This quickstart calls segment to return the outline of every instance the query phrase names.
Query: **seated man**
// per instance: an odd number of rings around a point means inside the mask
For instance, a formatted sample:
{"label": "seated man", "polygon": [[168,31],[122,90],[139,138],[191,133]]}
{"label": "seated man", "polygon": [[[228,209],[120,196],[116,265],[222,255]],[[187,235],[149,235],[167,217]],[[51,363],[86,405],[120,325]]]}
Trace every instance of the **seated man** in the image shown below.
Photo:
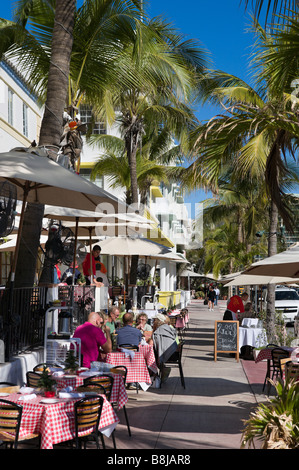
{"label": "seated man", "polygon": [[117,331],[118,335],[117,336],[117,345],[119,346],[126,345],[130,345],[139,346],[140,343],[142,338],[142,334],[141,331],[133,326],[134,317],[133,314],[129,313],[125,313],[123,316],[123,324],[124,326]]}
{"label": "seated man", "polygon": [[109,333],[105,338],[105,335],[101,328],[103,321],[99,313],[95,312],[91,312],[88,317],[88,320],[84,324],[77,327],[74,333],[73,338],[81,338],[81,354],[83,358],[82,362],[82,366],[85,367],[90,368],[90,363],[98,360],[99,352],[99,348],[106,353],[112,352],[112,345]]}

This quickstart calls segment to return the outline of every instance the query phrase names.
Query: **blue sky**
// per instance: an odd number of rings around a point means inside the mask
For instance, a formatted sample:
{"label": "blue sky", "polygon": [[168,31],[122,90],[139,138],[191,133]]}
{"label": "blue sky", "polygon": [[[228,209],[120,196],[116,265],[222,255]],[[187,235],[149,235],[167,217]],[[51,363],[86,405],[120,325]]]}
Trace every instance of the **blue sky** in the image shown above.
{"label": "blue sky", "polygon": [[[184,35],[186,39],[191,38],[200,41],[203,47],[209,51],[215,67],[224,71],[238,76],[244,80],[248,80],[248,59],[253,39],[252,35],[247,32],[251,22],[250,17],[250,11],[244,12],[244,1],[240,6],[240,0],[213,0],[209,2],[205,0],[154,0],[146,0],[150,16],[162,16],[167,19]],[[202,120],[210,119],[215,113],[214,109],[207,107],[197,109],[197,117]],[[12,1],[3,1],[0,7],[0,17],[10,19]],[[200,201],[206,197],[203,191],[199,191],[185,197],[186,202],[193,204]]]}

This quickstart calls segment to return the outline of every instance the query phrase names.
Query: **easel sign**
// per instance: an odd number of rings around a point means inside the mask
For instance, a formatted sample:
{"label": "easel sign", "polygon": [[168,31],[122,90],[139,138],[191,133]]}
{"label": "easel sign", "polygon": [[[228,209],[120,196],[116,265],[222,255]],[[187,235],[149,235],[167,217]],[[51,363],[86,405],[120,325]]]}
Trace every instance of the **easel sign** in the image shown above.
{"label": "easel sign", "polygon": [[215,337],[214,356],[214,360],[217,361],[217,353],[235,353],[237,362],[239,362],[239,321],[221,321],[215,321]]}

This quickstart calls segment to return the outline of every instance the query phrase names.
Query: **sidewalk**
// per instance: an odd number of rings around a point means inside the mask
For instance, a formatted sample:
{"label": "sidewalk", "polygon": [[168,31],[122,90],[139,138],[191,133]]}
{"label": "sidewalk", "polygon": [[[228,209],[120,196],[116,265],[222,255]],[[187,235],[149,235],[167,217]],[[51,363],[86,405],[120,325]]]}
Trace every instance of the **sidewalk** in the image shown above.
{"label": "sidewalk", "polygon": [[159,389],[151,388],[146,391],[137,393],[129,389],[129,400],[127,406],[132,434],[130,439],[124,422],[123,411],[118,412],[122,423],[117,428],[115,434],[118,449],[239,449],[244,420],[248,419],[250,411],[256,408],[258,402],[267,400],[261,392],[265,374],[265,363],[256,364],[252,361],[237,361],[228,354],[217,354],[217,361],[214,361],[214,322],[223,318],[224,307],[220,304],[210,313],[202,301],[193,301],[188,305],[190,320],[186,335],[183,353],[183,367],[186,385],[186,390],[181,386],[178,368],[173,368],[167,382]]}
{"label": "sidewalk", "polygon": [[[224,300],[211,313],[202,301],[193,301],[188,307],[190,320],[186,334],[183,352],[183,368],[186,386],[185,390],[181,385],[178,368],[174,366],[166,383],[159,389],[151,387],[146,392],[142,391],[128,390],[129,399],[126,405],[132,436],[129,438],[123,410],[118,411],[120,422],[115,431],[115,436],[117,449],[114,453],[112,439],[105,438],[107,456],[144,455],[143,451],[150,450],[146,455],[153,455],[164,451],[167,456],[179,450],[184,455],[192,452],[192,456],[198,456],[193,451],[205,449],[209,450],[220,449],[224,450],[240,449],[243,421],[248,419],[250,412],[256,408],[258,402],[266,401],[266,397],[262,393],[266,364],[262,362],[256,365],[254,361],[237,361],[228,354],[217,353],[217,361],[214,360],[214,322],[223,318],[224,308]],[[71,449],[65,444],[58,444],[55,449]],[[25,442],[20,448],[28,448]],[[94,444],[90,444],[90,449],[94,449]]]}

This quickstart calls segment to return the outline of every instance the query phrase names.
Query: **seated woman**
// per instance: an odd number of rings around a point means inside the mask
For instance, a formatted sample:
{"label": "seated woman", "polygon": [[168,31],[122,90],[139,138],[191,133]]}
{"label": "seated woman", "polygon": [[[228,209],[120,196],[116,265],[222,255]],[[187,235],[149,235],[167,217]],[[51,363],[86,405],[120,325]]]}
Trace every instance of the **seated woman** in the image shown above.
{"label": "seated woman", "polygon": [[146,341],[147,342],[149,342],[151,340],[152,332],[152,327],[147,323],[148,319],[148,316],[144,313],[139,313],[136,319],[136,328],[140,330],[142,333]]}

